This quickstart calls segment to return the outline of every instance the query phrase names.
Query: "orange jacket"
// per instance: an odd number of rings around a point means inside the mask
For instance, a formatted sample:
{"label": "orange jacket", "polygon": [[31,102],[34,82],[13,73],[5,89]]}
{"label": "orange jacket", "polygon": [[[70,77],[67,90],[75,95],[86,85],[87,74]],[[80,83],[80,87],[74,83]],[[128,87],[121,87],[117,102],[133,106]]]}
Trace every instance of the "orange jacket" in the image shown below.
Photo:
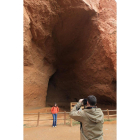
{"label": "orange jacket", "polygon": [[59,111],[59,110],[58,106],[55,107],[54,105],[51,109],[51,113],[54,114],[58,113]]}

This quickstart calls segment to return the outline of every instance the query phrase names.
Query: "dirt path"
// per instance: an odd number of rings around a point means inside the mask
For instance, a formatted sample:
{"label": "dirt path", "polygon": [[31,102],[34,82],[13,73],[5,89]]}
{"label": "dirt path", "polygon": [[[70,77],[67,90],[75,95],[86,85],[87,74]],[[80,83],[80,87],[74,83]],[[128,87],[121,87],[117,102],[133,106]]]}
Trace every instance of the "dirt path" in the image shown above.
{"label": "dirt path", "polygon": [[[67,125],[59,125],[55,128],[54,128],[50,126],[43,126],[27,128],[24,128],[24,140],[80,140],[80,125],[76,125],[72,127],[71,127]],[[116,140],[116,123],[114,122],[105,122],[103,129],[104,135],[104,140]]]}

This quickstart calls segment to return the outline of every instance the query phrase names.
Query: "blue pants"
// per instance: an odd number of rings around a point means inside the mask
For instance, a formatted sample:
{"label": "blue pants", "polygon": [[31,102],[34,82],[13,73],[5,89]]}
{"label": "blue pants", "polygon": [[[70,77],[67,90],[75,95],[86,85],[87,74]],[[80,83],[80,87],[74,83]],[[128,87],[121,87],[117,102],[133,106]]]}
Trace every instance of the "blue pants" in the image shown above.
{"label": "blue pants", "polygon": [[57,122],[57,114],[53,114],[53,126],[56,126]]}

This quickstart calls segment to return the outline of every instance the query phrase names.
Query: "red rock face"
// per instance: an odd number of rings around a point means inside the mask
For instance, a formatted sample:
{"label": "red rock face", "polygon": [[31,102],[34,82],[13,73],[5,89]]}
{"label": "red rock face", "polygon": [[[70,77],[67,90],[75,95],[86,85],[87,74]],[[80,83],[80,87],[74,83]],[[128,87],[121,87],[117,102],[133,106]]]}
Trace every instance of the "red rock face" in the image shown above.
{"label": "red rock face", "polygon": [[49,105],[55,102],[64,105],[72,101],[76,101],[80,98],[84,98],[92,94],[96,96],[98,100],[98,103],[116,103],[116,4],[115,0],[98,0],[94,1],[88,0],[58,0],[48,1],[44,0],[40,1],[26,0],[24,2],[25,11],[24,9],[24,69],[24,107],[33,107]]}

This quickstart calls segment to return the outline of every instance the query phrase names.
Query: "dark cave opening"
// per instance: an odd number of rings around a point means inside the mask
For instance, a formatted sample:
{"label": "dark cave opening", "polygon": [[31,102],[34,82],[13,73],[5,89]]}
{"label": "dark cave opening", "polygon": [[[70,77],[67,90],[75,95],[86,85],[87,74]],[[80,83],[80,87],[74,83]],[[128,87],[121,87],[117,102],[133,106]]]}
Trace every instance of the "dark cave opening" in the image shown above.
{"label": "dark cave opening", "polygon": [[[59,104],[57,105],[64,110],[69,111],[70,109],[70,103],[73,102],[77,102],[80,100],[78,99],[87,98],[88,95],[92,95],[87,93],[83,94],[76,94],[76,92],[79,93],[77,89],[74,93],[73,95],[73,91],[71,92],[70,93],[68,89],[60,89],[57,85],[56,81],[60,79],[55,80],[55,74],[50,78],[47,92],[46,101],[46,107],[52,107],[55,103]],[[97,106],[103,109],[116,109],[116,102],[113,100],[108,96],[108,98],[106,95],[92,94],[95,95],[97,98]]]}
{"label": "dark cave opening", "polygon": [[[92,85],[90,82],[93,78],[88,75],[88,71],[81,66],[84,65],[86,66],[86,61],[94,54],[95,56],[98,54],[94,53],[95,48],[94,47],[98,43],[97,36],[100,34],[96,26],[96,22],[95,24],[91,21],[91,17],[96,17],[96,14],[92,11],[87,11],[80,9],[73,10],[69,11],[66,12],[61,15],[57,25],[56,26],[53,31],[53,38],[54,42],[53,44],[56,51],[55,53],[56,57],[56,60],[54,64],[57,70],[51,77],[49,81],[48,86],[46,100],[46,106],[49,107],[54,105],[54,103],[57,103],[59,107],[68,110],[70,109],[70,102],[78,102],[78,100],[83,98],[87,98],[87,96],[95,93],[95,95],[97,98],[99,106],[104,106],[109,105],[114,106],[116,105],[115,101],[111,99],[111,98],[99,93],[100,90],[96,92],[88,92],[88,88],[90,89]],[[111,89],[116,90],[116,82],[114,79],[112,82]],[[91,37],[91,33],[94,40],[90,45],[89,41],[90,36]],[[93,71],[93,75],[97,74],[92,69],[88,68],[89,72]],[[96,34],[95,34],[91,32],[91,28],[95,30]],[[79,71],[81,71],[86,74],[81,76]],[[87,79],[85,78],[87,75]],[[97,83],[95,80],[95,84]],[[99,46],[98,49],[100,49]]]}

